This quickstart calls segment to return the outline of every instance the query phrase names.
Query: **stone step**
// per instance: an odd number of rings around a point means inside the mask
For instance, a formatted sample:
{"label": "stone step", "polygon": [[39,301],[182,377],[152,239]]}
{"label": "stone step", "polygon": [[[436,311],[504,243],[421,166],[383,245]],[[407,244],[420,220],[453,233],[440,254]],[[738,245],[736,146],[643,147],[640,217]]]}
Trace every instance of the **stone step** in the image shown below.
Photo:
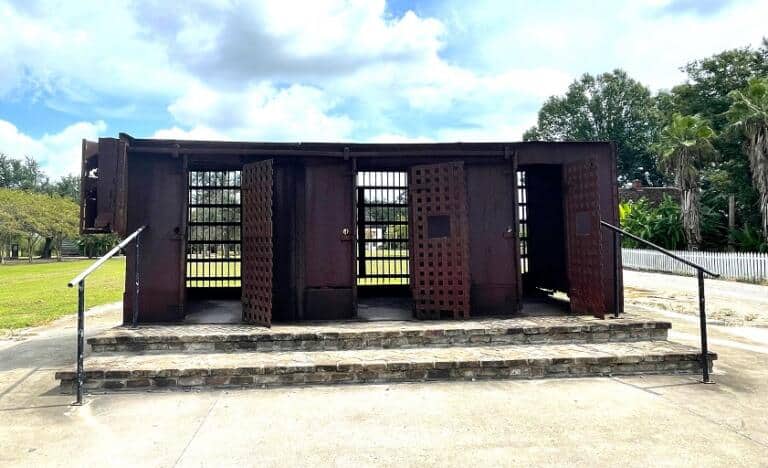
{"label": "stone step", "polygon": [[315,351],[413,348],[518,344],[626,342],[650,340],[666,340],[670,322],[649,320],[629,315],[619,319],[602,320],[579,316],[551,316],[480,319],[453,321],[334,322],[327,323],[275,325],[271,328],[243,325],[165,325],[143,326],[136,328],[118,327],[88,340],[94,353],[158,351],[176,352],[183,351],[200,352],[227,351]]}
{"label": "stone step", "polygon": [[[646,341],[631,343],[508,345],[500,346],[298,352],[246,353],[150,353],[134,355],[94,355],[86,360],[86,388],[90,391],[137,389],[220,387],[253,387],[318,384],[408,382],[488,379],[529,379],[551,377],[575,377],[644,374],[698,373],[702,369],[698,349],[666,341]],[[55,373],[63,392],[72,392],[76,374],[70,370]],[[710,366],[716,355],[710,354]]]}

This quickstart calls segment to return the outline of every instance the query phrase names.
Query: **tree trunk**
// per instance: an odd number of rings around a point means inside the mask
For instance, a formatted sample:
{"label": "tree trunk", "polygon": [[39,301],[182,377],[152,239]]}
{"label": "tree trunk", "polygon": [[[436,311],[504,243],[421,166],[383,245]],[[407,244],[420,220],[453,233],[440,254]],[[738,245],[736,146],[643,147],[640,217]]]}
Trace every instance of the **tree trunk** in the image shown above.
{"label": "tree trunk", "polygon": [[28,263],[32,264],[33,254],[33,242],[32,237],[28,237]]}
{"label": "tree trunk", "polygon": [[685,189],[681,194],[681,205],[683,222],[683,226],[689,250],[699,250],[701,242],[700,217],[700,194],[697,187]]}
{"label": "tree trunk", "polygon": [[57,261],[60,262],[63,260],[62,255],[62,249],[63,241],[63,237],[59,237],[57,240],[57,244],[58,254]]}
{"label": "tree trunk", "polygon": [[52,255],[52,252],[53,238],[47,237],[45,239],[45,243],[41,254],[41,258],[44,259],[50,259]]}
{"label": "tree trunk", "polygon": [[762,229],[764,238],[768,243],[768,127],[755,126],[751,129],[747,128],[748,140],[747,149],[750,165],[752,172],[753,183],[759,195],[759,207],[762,219]]}

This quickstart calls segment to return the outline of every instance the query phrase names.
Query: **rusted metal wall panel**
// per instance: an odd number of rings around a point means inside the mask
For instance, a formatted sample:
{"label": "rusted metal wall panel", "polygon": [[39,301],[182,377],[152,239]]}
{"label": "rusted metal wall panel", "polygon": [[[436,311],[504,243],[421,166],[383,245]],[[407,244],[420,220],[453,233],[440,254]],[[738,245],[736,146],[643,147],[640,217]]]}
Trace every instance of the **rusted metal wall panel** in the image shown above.
{"label": "rusted metal wall panel", "polygon": [[83,234],[94,232],[104,232],[104,229],[95,229],[95,222],[98,208],[97,191],[97,179],[90,174],[98,168],[98,143],[82,139],[82,146],[81,169],[80,190],[80,232]]}
{"label": "rusted metal wall panel", "polygon": [[592,314],[602,319],[607,312],[604,290],[602,245],[600,219],[600,204],[597,161],[593,158],[590,158],[566,164],[564,168],[565,201],[567,244],[567,260],[569,284],[569,296],[572,312],[580,314]]}
{"label": "rusted metal wall panel", "polygon": [[242,170],[241,183],[242,205],[242,250],[241,273],[243,316],[244,322],[270,327],[272,322],[273,280],[273,165],[272,159],[245,165]]}
{"label": "rusted metal wall panel", "polygon": [[354,247],[352,232],[354,228],[353,198],[354,194],[353,177],[350,161],[341,160],[332,162],[308,163],[305,168],[304,189],[304,261],[305,273],[304,282],[305,290],[304,317],[317,319],[353,317],[354,313],[353,295],[354,275],[353,269]]}
{"label": "rusted metal wall panel", "polygon": [[100,138],[98,146],[97,213],[93,228],[116,233],[122,236],[127,235],[126,228],[126,195],[127,173],[127,145],[125,141],[112,138]]}
{"label": "rusted metal wall panel", "polygon": [[511,314],[517,311],[518,295],[517,279],[519,266],[516,260],[517,240],[514,215],[514,183],[511,162],[500,162],[496,164],[477,165],[465,164],[468,205],[470,267],[471,285],[471,314]]}
{"label": "rusted metal wall panel", "polygon": [[[140,263],[141,280],[139,312],[139,322],[162,322],[183,319],[183,304],[179,301],[182,296],[183,275],[179,266],[184,263],[181,244],[184,240],[184,212],[186,208],[186,175],[181,158],[162,158],[131,154],[128,170],[128,219],[127,230],[131,232],[143,225],[150,226],[142,233]],[[124,302],[124,323],[130,323],[134,286],[134,274],[133,270],[135,250],[133,244],[127,248],[126,274]]]}
{"label": "rusted metal wall panel", "polygon": [[417,166],[411,168],[409,184],[409,194],[412,230],[410,234],[412,258],[411,265],[411,285],[416,315],[420,319],[468,318],[470,313],[470,296],[469,231],[467,209],[467,190],[463,162]]}

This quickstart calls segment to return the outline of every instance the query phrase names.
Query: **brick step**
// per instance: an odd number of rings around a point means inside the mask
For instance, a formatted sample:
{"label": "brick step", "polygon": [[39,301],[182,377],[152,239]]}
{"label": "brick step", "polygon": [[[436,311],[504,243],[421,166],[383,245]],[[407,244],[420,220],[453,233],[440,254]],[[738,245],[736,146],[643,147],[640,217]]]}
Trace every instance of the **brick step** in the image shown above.
{"label": "brick step", "polygon": [[[573,377],[646,374],[698,373],[702,369],[698,349],[666,341],[646,341],[630,343],[510,345],[500,346],[306,352],[172,354],[166,353],[95,355],[86,360],[86,388],[90,391],[137,389],[220,387],[251,387],[317,384],[440,381],[486,379],[528,379],[552,377]],[[56,372],[55,378],[61,381],[62,392],[72,392],[76,373],[70,371]],[[710,353],[709,366],[717,355]]]}
{"label": "brick step", "polygon": [[548,316],[544,317],[519,317],[500,319],[477,319],[461,321],[332,322],[328,323],[276,325],[271,328],[242,325],[166,325],[142,326],[138,328],[118,327],[88,340],[94,353],[160,351],[172,352],[255,351],[265,352],[278,351],[314,351],[415,348],[420,347],[484,346],[490,344],[591,343],[610,342],[629,342],[651,340],[666,340],[671,323],[628,316],[620,319],[603,320],[578,316]]}

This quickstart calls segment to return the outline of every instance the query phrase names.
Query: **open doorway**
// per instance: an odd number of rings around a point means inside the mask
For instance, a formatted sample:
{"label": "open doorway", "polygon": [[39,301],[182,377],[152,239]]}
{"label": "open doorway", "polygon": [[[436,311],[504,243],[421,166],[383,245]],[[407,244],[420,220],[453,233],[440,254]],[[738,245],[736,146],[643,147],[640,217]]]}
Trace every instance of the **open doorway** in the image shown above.
{"label": "open doorway", "polygon": [[185,323],[238,323],[242,322],[241,278],[241,170],[189,170],[188,175],[188,199],[185,280],[186,294]]}
{"label": "open doorway", "polygon": [[549,310],[551,306],[560,313],[569,309],[562,293],[568,293],[568,277],[567,268],[563,178],[562,165],[555,164],[520,165],[517,173],[520,267],[523,290],[523,303],[524,313],[535,313],[539,310]]}
{"label": "open doorway", "polygon": [[408,174],[404,171],[361,171],[357,173],[356,186],[357,222],[356,268],[357,299],[357,318],[365,320],[407,320],[413,318],[412,301],[409,283],[410,279],[409,220],[408,197]]}

